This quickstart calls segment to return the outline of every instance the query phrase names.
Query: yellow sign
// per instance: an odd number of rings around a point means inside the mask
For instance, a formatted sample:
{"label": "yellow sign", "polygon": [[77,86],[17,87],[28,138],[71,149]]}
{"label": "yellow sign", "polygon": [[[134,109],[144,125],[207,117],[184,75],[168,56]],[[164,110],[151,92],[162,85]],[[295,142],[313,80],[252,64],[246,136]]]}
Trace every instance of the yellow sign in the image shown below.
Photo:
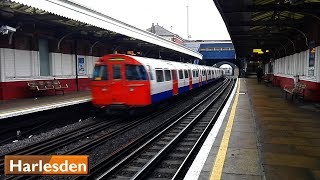
{"label": "yellow sign", "polygon": [[263,53],[262,49],[253,49],[253,53],[263,54],[264,52]]}

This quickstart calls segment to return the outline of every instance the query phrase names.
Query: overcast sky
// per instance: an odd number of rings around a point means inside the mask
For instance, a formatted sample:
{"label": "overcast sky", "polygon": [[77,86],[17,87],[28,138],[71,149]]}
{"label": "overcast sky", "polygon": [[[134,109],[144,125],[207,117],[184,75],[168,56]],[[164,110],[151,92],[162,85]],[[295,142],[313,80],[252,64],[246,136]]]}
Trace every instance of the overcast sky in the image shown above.
{"label": "overcast sky", "polygon": [[151,27],[152,23],[160,25],[187,40],[187,4],[189,11],[189,33],[192,40],[231,40],[220,14],[216,8],[213,0],[73,0],[79,3],[103,13],[111,17],[144,30]]}

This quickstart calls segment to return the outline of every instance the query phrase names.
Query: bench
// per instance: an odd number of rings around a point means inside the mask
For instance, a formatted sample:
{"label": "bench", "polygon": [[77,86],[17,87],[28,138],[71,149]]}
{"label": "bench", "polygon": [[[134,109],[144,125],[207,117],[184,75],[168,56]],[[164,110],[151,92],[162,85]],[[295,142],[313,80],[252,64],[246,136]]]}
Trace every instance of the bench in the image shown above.
{"label": "bench", "polygon": [[301,99],[304,100],[304,90],[306,89],[306,85],[302,83],[298,82],[293,86],[295,87],[286,87],[285,85],[284,90],[286,94],[286,99],[287,97],[288,92],[290,95],[291,93],[291,99],[293,102],[293,97],[297,98],[295,99],[299,98],[303,98]]}
{"label": "bench", "polygon": [[64,89],[68,88],[68,86],[66,83],[65,86],[61,86],[60,82],[57,80],[46,80],[44,81],[31,81],[27,82],[29,89],[32,93],[32,97],[33,95],[34,97],[35,93],[39,93],[43,95],[44,93],[45,92],[54,90],[55,91],[55,95],[57,94],[56,92],[58,91],[62,91],[64,96]]}
{"label": "bench", "polygon": [[52,82],[55,92],[55,96],[57,91],[61,91],[63,94],[64,96],[64,90],[68,88],[68,84],[65,84],[63,87],[60,82],[61,81],[55,80],[52,81]]}
{"label": "bench", "polygon": [[272,75],[267,75],[263,77],[263,81],[267,87],[268,86],[269,86],[270,83],[273,87],[273,82],[274,76]]}
{"label": "bench", "polygon": [[46,83],[43,81],[31,81],[27,82],[29,89],[30,91],[31,89],[32,95],[33,96],[36,94],[34,93],[38,93],[42,94],[47,91],[55,89],[52,87],[54,86],[49,87],[51,86],[46,86]]}

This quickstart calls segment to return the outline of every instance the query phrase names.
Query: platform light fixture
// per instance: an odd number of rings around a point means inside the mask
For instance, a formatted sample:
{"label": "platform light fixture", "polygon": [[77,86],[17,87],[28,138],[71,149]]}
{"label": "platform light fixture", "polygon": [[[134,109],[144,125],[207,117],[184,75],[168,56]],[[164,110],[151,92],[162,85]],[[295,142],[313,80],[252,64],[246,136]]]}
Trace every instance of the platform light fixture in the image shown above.
{"label": "platform light fixture", "polygon": [[16,28],[11,27],[6,25],[2,25],[0,28],[0,32],[4,35],[4,34],[8,34],[10,32],[16,32]]}
{"label": "platform light fixture", "polygon": [[263,54],[265,53],[261,50],[263,49],[253,49],[253,51],[251,52],[259,54]]}

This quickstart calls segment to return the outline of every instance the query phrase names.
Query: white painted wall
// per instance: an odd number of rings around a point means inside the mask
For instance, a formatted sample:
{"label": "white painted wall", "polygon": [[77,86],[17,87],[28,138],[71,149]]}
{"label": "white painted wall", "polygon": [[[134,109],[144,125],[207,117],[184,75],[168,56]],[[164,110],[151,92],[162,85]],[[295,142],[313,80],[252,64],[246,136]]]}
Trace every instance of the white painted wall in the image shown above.
{"label": "white painted wall", "polygon": [[293,76],[298,75],[301,80],[305,80],[315,82],[320,82],[320,46],[319,46],[317,47],[316,47],[314,72],[314,76],[310,76],[308,75],[309,63],[309,50],[298,53],[278,59],[275,60],[274,67],[274,73],[275,75],[284,77],[293,78]]}
{"label": "white painted wall", "polygon": [[[75,78],[76,73],[75,70],[76,65],[75,62],[75,54],[49,53],[50,72],[51,76],[40,76],[40,66],[39,51],[34,51],[20,50],[5,48],[0,48],[0,82],[22,81],[24,80],[39,79],[62,78],[66,78],[70,79]],[[86,63],[86,74],[78,77],[81,78],[87,78],[92,76],[94,63],[99,57],[88,56],[84,56]]]}
{"label": "white painted wall", "polygon": [[37,76],[39,73],[39,66],[37,69],[36,65],[39,61],[39,54],[35,51],[20,50],[4,48],[0,48],[1,74],[1,81],[3,82],[7,80],[5,79],[16,78],[28,78],[33,76]]}

